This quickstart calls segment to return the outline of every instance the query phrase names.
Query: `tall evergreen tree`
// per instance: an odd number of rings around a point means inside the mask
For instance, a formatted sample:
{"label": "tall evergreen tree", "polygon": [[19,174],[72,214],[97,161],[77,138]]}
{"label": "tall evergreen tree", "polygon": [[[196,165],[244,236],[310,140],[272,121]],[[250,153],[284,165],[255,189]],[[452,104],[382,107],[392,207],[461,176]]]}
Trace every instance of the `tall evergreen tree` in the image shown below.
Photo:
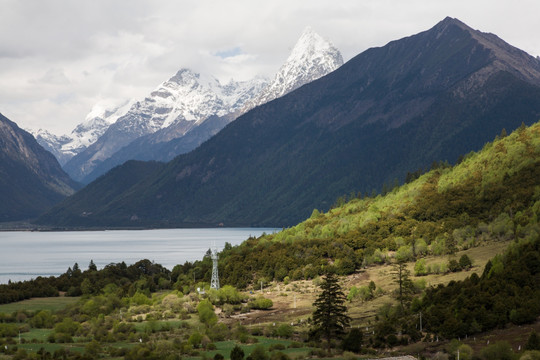
{"label": "tall evergreen tree", "polygon": [[406,261],[398,261],[394,266],[394,279],[398,286],[398,299],[400,302],[402,309],[405,305],[405,303],[409,301],[414,290],[414,286],[410,278],[410,272],[407,267]]}
{"label": "tall evergreen tree", "polygon": [[332,339],[338,338],[344,334],[346,329],[350,323],[350,318],[347,314],[347,307],[344,305],[346,298],[342,290],[337,277],[334,273],[328,272],[325,277],[320,286],[322,291],[313,304],[316,309],[313,314],[313,322],[315,327],[314,331],[322,335],[327,340],[328,352],[330,352]]}
{"label": "tall evergreen tree", "polygon": [[97,267],[93,261],[94,260],[90,260],[89,266],[88,269],[90,271],[97,271]]}

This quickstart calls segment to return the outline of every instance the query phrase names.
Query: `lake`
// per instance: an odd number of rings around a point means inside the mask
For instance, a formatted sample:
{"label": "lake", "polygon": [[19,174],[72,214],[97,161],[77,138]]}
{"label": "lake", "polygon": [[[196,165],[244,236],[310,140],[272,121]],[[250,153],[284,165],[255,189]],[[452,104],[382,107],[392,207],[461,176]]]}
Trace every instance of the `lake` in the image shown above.
{"label": "lake", "polygon": [[222,250],[226,242],[236,246],[251,236],[257,237],[265,233],[272,233],[281,229],[265,228],[213,228],[211,229],[177,229],[131,230],[47,232],[0,232],[0,283],[27,280],[41,276],[58,276],[77,263],[82,270],[86,270],[92,259],[100,270],[107,264],[125,262],[128,266],[142,259],[151,260],[171,270],[175,265],[202,259],[207,250],[215,244],[219,252]]}

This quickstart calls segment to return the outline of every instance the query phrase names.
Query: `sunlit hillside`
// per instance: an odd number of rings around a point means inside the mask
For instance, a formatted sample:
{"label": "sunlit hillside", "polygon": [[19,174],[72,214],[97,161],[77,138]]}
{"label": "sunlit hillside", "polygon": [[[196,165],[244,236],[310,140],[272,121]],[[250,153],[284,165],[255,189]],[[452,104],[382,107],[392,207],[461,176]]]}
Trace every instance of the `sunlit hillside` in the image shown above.
{"label": "sunlit hillside", "polygon": [[465,155],[459,164],[452,167],[441,163],[434,164],[432,170],[413,181],[376,197],[352,194],[338,200],[336,207],[325,213],[314,210],[310,218],[295,226],[259,239],[251,239],[238,248],[226,249],[223,254],[224,262],[223,274],[231,283],[242,286],[258,278],[282,280],[287,276],[291,279],[311,278],[323,272],[325,265],[334,264],[339,274],[350,274],[361,267],[376,263],[384,263],[387,258],[396,256],[405,260],[413,260],[429,254],[440,255],[470,248],[482,243],[530,237],[539,232],[538,221],[540,206],[540,122],[528,128],[524,126],[507,136],[504,130],[493,142],[486,144],[480,152]]}

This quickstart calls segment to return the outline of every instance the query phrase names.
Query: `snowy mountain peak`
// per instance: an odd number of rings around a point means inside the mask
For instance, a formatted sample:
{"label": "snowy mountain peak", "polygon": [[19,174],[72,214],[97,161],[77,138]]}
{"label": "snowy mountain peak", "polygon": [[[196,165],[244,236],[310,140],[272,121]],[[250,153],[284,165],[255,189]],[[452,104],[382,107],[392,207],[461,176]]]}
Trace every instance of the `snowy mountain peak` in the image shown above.
{"label": "snowy mountain peak", "polygon": [[[92,124],[97,118],[104,120],[110,124],[114,123],[121,116],[125,114],[134,103],[133,99],[124,101],[119,104],[107,99],[105,99],[98,102],[93,106],[91,110],[86,116],[85,121],[77,126],[77,128],[82,125],[86,128],[93,125]],[[75,132],[76,130],[72,131]]]}
{"label": "snowy mountain peak", "polygon": [[62,135],[60,136],[53,134],[48,131],[43,129],[38,129],[40,130],[34,131],[28,130],[34,137],[39,144],[48,151],[52,153],[56,157],[58,161],[61,165],[65,164],[71,157],[73,155],[63,153],[61,150],[62,146],[63,146],[73,140],[68,135]]}
{"label": "snowy mountain peak", "polygon": [[184,68],[154,89],[147,97],[133,104],[129,110],[114,123],[107,128],[95,142],[70,160],[64,168],[74,179],[81,180],[89,174],[101,163],[109,158],[115,153],[135,140],[141,137],[160,132],[161,138],[170,138],[160,131],[166,129],[179,138],[211,116],[224,116],[242,109],[247,101],[251,99],[263,89],[266,84],[259,79],[242,82],[232,81],[223,86],[215,77],[203,75]]}
{"label": "snowy mountain peak", "polygon": [[[91,181],[94,171],[107,171],[106,166],[118,165],[112,161],[103,164],[115,154],[135,140],[144,136],[150,144],[166,141],[184,136],[198,127],[211,117],[219,117],[230,121],[252,108],[282,96],[333,71],[344,63],[339,50],[308,27],[303,32],[287,60],[270,83],[266,79],[259,77],[249,81],[240,82],[232,80],[223,85],[216,77],[198,73],[183,67],[170,78],[162,83],[143,99],[130,104],[121,110],[112,110],[103,104],[94,108],[89,115],[86,122],[77,127],[71,135],[75,140],[70,144],[62,146],[62,151],[76,155],[65,164],[64,169],[76,180]],[[205,125],[204,130],[196,131],[199,140],[214,134],[224,125],[224,121],[216,121],[215,125]],[[74,148],[73,144],[81,144],[80,148]],[[91,130],[99,128],[99,133]],[[193,146],[201,143],[194,141]]]}
{"label": "snowy mountain peak", "polygon": [[327,41],[318,34],[309,26],[304,29],[304,30],[292,51],[287,61],[288,62],[307,56],[318,54],[322,56],[330,51],[332,54],[332,58],[336,56],[340,52],[328,41]]}
{"label": "snowy mountain peak", "polygon": [[96,103],[86,117],[85,121],[76,126],[71,134],[58,136],[41,129],[32,133],[40,145],[54,154],[62,166],[74,156],[85,149],[99,138],[107,130],[109,126],[117,121],[120,117],[126,113],[133,104],[135,100],[130,100],[124,101],[119,104],[107,99]]}
{"label": "snowy mountain peak", "polygon": [[254,107],[268,102],[284,95],[339,68],[343,63],[342,55],[334,45],[320,36],[310,27],[306,27],[285,63],[281,67],[271,83],[267,87],[258,97],[248,104],[246,111]]}

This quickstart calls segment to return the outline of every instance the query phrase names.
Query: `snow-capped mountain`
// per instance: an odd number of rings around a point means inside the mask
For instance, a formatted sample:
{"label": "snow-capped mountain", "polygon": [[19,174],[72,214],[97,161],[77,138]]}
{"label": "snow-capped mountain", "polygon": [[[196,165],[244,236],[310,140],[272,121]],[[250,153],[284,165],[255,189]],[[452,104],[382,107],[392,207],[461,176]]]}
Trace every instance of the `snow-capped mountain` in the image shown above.
{"label": "snow-capped mountain", "polygon": [[72,141],[61,148],[65,152],[72,152],[74,156],[95,142],[99,137],[103,135],[110,125],[114,123],[130,109],[136,101],[132,99],[122,103],[118,106],[101,102],[100,102],[95,105],[87,116],[84,122],[78,125],[71,133]]}
{"label": "snow-capped mountain", "polygon": [[[223,86],[215,77],[196,73],[188,69],[183,69],[159,86],[144,99],[133,104],[131,108],[104,132],[98,140],[65,164],[64,169],[76,180],[88,183],[112,168],[131,159],[168,161],[180,154],[190,151],[215,134],[227,124],[252,108],[277,98],[333,71],[344,63],[339,51],[330,43],[314,32],[311,28],[306,28],[287,59],[271,82],[261,77],[249,81],[241,82],[231,81]],[[211,116],[212,120],[199,128]]]}
{"label": "snow-capped mountain", "polygon": [[87,115],[85,121],[81,123],[68,135],[56,135],[49,132],[47,130],[41,129],[32,133],[40,145],[53,154],[62,166],[66,164],[71,158],[79,153],[95,142],[99,137],[103,135],[110,125],[117,121],[119,117],[125,114],[133,104],[135,100],[130,100],[124,102],[118,106],[102,101],[97,103]]}
{"label": "snow-capped mountain", "polygon": [[66,154],[61,151],[62,147],[66,144],[72,141],[71,137],[67,135],[55,135],[44,129],[40,129],[36,131],[30,130],[32,129],[27,129],[28,132],[32,134],[38,143],[45,149],[53,154],[61,165],[64,165],[73,155]]}
{"label": "snow-capped mountain", "polygon": [[222,116],[237,111],[245,106],[246,101],[251,99],[263,89],[267,81],[259,77],[251,81],[241,82],[231,81],[223,86],[216,78],[199,74],[187,69],[181,69],[172,77],[160,85],[143,100],[136,102],[130,109],[105,131],[99,139],[69,161],[63,168],[74,178],[80,181],[93,171],[95,167],[134,140],[166,128],[172,129],[175,137],[180,137],[207,118],[212,115]]}
{"label": "snow-capped mountain", "polygon": [[281,67],[275,77],[259,95],[247,104],[245,111],[280,97],[339,68],[343,63],[343,59],[339,50],[331,43],[313,31],[312,27],[307,27],[303,32],[285,63]]}

